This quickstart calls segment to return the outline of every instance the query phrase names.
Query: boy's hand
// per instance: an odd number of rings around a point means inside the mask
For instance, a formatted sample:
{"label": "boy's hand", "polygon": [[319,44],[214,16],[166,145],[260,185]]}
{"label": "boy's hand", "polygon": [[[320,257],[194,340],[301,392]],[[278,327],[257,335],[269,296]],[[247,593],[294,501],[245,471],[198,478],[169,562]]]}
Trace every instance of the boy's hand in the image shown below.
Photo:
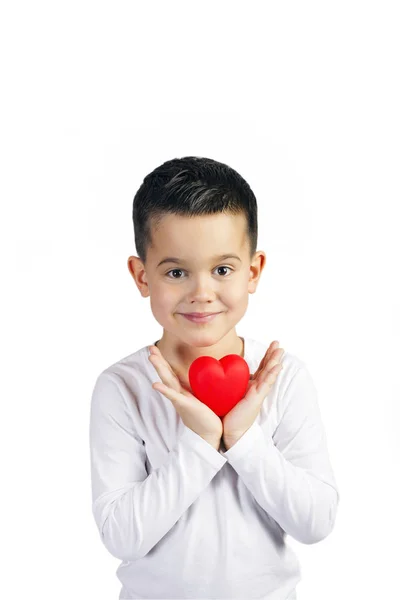
{"label": "boy's hand", "polygon": [[191,429],[218,450],[220,446],[220,442],[222,435],[222,423],[221,418],[217,415],[207,406],[182,386],[180,381],[169,364],[162,355],[158,347],[151,345],[149,358],[163,383],[155,382],[152,387],[167,397],[172,403],[185,425]]}
{"label": "boy's hand", "polygon": [[277,377],[282,367],[281,360],[285,350],[279,347],[279,342],[275,341],[270,344],[266,353],[260,363],[255,374],[250,376],[246,394],[244,398],[237,403],[222,419],[223,429],[223,441],[227,450],[238,441],[247,430],[251,427],[258,415],[264,400],[269,392]]}

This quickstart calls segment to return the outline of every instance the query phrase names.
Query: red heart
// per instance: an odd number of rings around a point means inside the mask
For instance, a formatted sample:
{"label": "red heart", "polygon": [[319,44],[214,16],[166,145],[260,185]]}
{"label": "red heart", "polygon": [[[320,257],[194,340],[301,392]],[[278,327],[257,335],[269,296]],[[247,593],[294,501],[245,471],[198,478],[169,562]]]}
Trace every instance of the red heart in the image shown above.
{"label": "red heart", "polygon": [[194,395],[216,413],[220,417],[225,416],[245,395],[250,375],[248,364],[242,357],[236,354],[229,354],[218,360],[209,356],[203,356],[199,357],[193,361],[189,368],[188,374],[190,385]]}

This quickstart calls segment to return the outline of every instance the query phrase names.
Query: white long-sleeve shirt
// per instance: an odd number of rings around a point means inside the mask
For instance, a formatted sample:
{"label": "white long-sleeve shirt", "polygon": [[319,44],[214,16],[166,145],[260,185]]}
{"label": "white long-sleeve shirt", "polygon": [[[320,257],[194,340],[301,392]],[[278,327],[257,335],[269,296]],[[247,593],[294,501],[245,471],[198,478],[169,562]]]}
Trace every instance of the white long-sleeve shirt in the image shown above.
{"label": "white long-sleeve shirt", "polygon": [[[90,443],[93,513],[103,544],[111,554],[121,560],[116,574],[122,585],[119,599],[229,599],[296,600],[296,586],[301,579],[301,568],[295,553],[285,542],[286,533],[304,544],[313,544],[325,538],[333,530],[339,499],[339,494],[330,461],[315,387],[304,362],[286,351],[282,360],[283,367],[262,406],[256,421],[228,451],[217,450],[184,424],[170,400],[152,388],[152,383],[162,380],[148,359],[150,346],[146,346],[106,368],[98,377],[92,394],[90,420]],[[244,336],[244,358],[254,374],[268,346]]]}

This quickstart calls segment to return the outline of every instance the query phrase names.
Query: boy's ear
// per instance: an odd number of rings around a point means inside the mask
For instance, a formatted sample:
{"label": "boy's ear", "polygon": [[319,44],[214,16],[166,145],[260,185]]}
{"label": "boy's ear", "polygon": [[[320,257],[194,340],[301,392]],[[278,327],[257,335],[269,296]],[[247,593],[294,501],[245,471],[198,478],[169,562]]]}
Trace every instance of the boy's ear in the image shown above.
{"label": "boy's ear", "polygon": [[255,293],[260,279],[261,274],[265,266],[266,262],[266,256],[265,252],[261,251],[257,251],[254,255],[251,262],[250,266],[250,270],[248,286],[248,293]]}
{"label": "boy's ear", "polygon": [[127,261],[128,269],[136,284],[143,298],[144,297],[148,297],[150,294],[144,265],[140,258],[135,256],[130,256]]}

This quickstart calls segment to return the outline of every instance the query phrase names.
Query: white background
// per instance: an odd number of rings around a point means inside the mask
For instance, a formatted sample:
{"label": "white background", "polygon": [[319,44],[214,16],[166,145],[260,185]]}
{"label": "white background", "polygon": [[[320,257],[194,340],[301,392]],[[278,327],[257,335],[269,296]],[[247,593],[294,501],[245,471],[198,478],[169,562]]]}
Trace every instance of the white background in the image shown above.
{"label": "white background", "polygon": [[323,542],[308,546],[289,539],[301,561],[303,578],[297,589],[298,600],[398,598],[399,487],[399,348],[400,338],[398,272],[400,131],[399,114],[399,17],[396,2],[343,1],[199,2],[80,2],[3,2],[0,12],[1,101],[1,260],[2,278],[1,343],[2,569],[0,597],[8,598],[116,600],[121,587],[114,573],[120,563],[103,547],[91,513],[89,414],[91,393],[98,374],[112,363],[161,337],[162,330],[151,314],[149,300],[141,297],[127,269],[127,256],[136,255],[131,214],[133,197],[146,174],[168,159],[190,155],[207,156],[226,163],[239,171],[255,191],[259,209],[259,246],[268,256],[261,283],[236,331],[267,343],[277,338],[283,348],[305,361],[317,386],[330,455],[341,496],[335,529]]}

